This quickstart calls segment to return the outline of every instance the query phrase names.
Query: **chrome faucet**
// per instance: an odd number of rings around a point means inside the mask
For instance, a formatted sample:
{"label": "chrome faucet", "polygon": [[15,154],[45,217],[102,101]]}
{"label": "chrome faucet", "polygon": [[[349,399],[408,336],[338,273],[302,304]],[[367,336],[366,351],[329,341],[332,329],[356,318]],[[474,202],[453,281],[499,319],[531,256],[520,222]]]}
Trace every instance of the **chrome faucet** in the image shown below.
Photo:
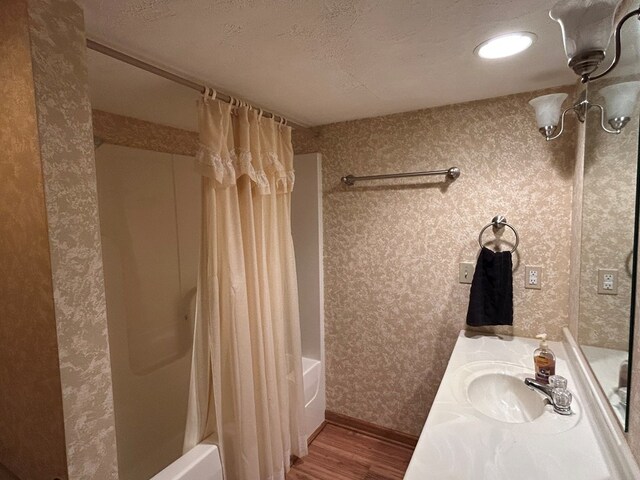
{"label": "chrome faucet", "polygon": [[557,376],[551,376],[549,385],[543,384],[531,378],[525,378],[524,383],[531,389],[540,392],[549,402],[553,407],[555,412],[561,415],[572,415],[571,405],[572,395],[566,388],[567,381],[563,377]]}

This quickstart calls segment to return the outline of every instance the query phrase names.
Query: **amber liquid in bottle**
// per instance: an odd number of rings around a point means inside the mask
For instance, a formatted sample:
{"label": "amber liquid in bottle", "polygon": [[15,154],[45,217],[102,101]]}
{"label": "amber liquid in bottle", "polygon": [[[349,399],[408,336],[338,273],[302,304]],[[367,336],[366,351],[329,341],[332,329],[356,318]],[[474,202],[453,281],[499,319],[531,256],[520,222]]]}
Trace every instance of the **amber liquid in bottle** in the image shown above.
{"label": "amber liquid in bottle", "polygon": [[556,364],[555,355],[549,350],[539,348],[534,353],[535,373],[536,381],[545,384],[549,384],[549,377],[555,374],[555,368]]}

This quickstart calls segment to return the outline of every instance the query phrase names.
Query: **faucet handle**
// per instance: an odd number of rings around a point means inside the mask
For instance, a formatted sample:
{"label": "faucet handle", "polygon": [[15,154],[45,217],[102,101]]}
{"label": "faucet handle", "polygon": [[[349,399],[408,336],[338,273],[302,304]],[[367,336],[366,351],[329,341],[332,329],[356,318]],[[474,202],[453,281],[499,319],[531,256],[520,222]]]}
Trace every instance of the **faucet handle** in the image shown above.
{"label": "faucet handle", "polygon": [[570,414],[571,410],[572,394],[567,390],[563,388],[555,388],[552,393],[552,396],[554,408],[555,411],[562,414]]}
{"label": "faucet handle", "polygon": [[559,375],[553,375],[549,377],[549,385],[550,385],[552,389],[566,389],[567,387],[567,383],[568,383],[566,378]]}

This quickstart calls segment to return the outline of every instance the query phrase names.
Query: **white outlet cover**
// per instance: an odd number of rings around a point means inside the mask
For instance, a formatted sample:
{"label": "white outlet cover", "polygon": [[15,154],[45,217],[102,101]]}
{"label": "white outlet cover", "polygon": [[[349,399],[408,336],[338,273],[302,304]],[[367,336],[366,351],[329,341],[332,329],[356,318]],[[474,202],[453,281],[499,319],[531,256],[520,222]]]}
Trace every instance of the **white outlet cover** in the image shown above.
{"label": "white outlet cover", "polygon": [[542,282],[542,275],[543,271],[542,267],[534,266],[525,266],[525,289],[536,289],[540,290]]}
{"label": "white outlet cover", "polygon": [[597,293],[601,295],[618,295],[618,269],[598,269],[597,288]]}

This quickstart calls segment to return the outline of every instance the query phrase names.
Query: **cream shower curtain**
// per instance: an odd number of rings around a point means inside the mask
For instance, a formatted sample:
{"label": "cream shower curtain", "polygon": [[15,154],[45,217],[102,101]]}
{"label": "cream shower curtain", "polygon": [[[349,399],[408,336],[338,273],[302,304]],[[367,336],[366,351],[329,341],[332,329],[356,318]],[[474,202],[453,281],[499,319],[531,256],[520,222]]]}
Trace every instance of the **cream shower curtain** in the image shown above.
{"label": "cream shower curtain", "polygon": [[261,116],[256,110],[244,106],[232,108],[229,104],[210,99],[199,102],[200,146],[196,161],[202,176],[202,232],[192,367],[187,424],[184,447],[186,451],[210,436],[219,445],[226,480],[258,480],[283,479],[289,468],[290,455],[303,456],[308,452],[304,430],[304,408],[297,285],[290,221],[290,200],[294,181],[291,129]]}

